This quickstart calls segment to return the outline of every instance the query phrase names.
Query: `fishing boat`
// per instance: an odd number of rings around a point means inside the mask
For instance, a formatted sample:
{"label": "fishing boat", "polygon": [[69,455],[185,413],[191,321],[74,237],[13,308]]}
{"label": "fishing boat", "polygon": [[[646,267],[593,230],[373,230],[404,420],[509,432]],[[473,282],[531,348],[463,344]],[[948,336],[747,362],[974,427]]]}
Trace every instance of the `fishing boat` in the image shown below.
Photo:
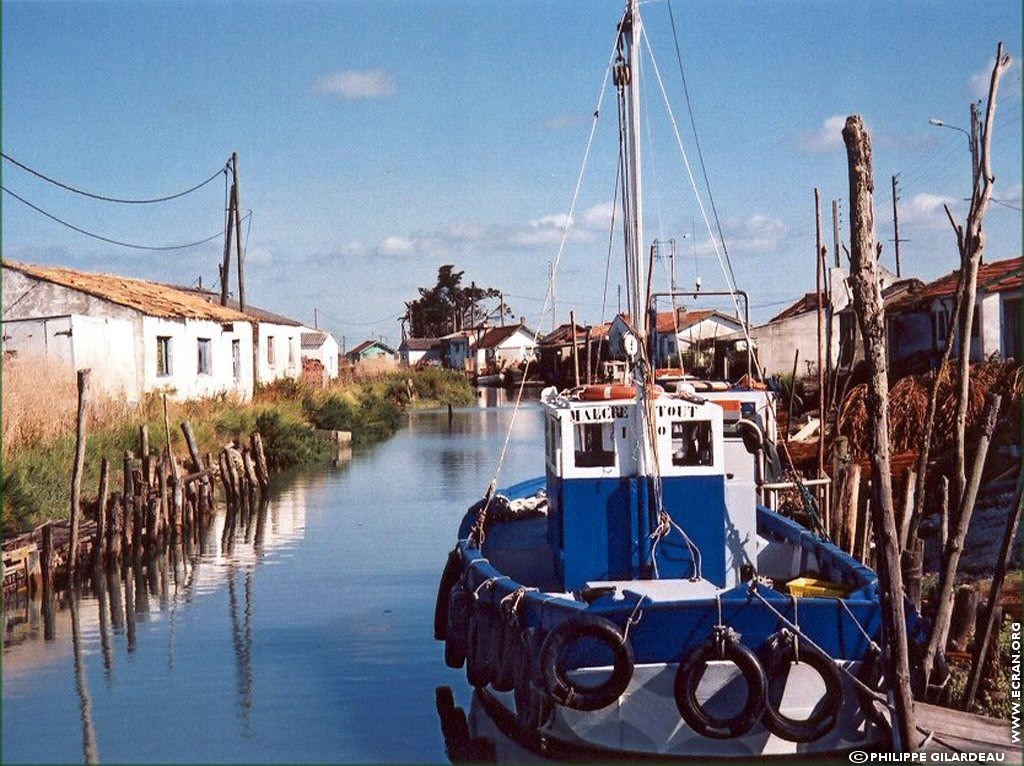
{"label": "fishing boat", "polygon": [[[822,756],[889,746],[892,735],[881,662],[881,606],[877,574],[830,542],[809,489],[796,480],[810,529],[777,511],[774,498],[779,479],[774,392],[747,376],[737,384],[679,378],[670,393],[655,381],[647,333],[649,301],[643,292],[638,59],[642,30],[637,0],[630,0],[618,27],[613,79],[619,96],[623,157],[627,293],[634,326],[624,340],[629,378],[618,383],[543,390],[544,474],[499,491],[495,481],[464,516],[438,587],[434,632],[450,668],[465,668],[477,713],[525,746],[554,757],[757,760],[767,757]],[[909,611],[910,635],[919,635],[919,617]]]}

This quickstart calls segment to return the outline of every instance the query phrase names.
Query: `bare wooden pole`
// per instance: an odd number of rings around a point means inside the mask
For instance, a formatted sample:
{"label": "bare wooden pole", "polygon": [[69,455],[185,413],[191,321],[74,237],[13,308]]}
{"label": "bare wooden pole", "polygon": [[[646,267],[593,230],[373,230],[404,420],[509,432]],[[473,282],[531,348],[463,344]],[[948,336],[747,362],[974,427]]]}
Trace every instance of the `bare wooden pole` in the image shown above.
{"label": "bare wooden pole", "polygon": [[975,452],[970,479],[958,503],[958,512],[955,529],[946,546],[936,602],[938,607],[930,638],[922,663],[926,680],[931,674],[936,656],[944,651],[949,631],[956,573],[978,492],[991,439],[995,429],[1001,402],[1000,394],[989,395],[986,406],[984,423]]}
{"label": "bare wooden pole", "polygon": [[1017,528],[1024,504],[1024,471],[1018,478],[1015,499],[1006,525],[996,569],[990,588],[981,625],[981,631],[975,642],[971,665],[963,700],[963,706],[968,709],[973,705],[981,678],[988,647],[996,627],[995,618],[998,611],[999,599],[1009,562],[1011,548],[1015,539]]}
{"label": "bare wooden pole", "polygon": [[86,442],[86,415],[87,411],[89,370],[85,369],[77,372],[78,408],[76,422],[76,437],[75,460],[73,468],[72,482],[70,526],[70,547],[68,561],[68,572],[70,578],[76,575],[79,535],[80,506],[81,498],[81,482],[84,465]]}
{"label": "bare wooden pole", "polygon": [[911,753],[916,748],[914,714],[910,685],[909,662],[898,539],[892,493],[888,430],[888,388],[884,308],[878,268],[873,205],[874,189],[871,142],[860,115],[847,117],[843,134],[848,156],[851,236],[851,283],[854,305],[861,331],[869,376],[866,403],[870,419],[873,514],[878,553],[886,670],[893,696],[895,746]]}
{"label": "bare wooden pole", "polygon": [[796,379],[799,357],[799,347],[795,350],[792,370],[791,385],[787,417],[786,433],[784,435],[784,440],[788,443],[791,430],[792,430],[792,421],[796,384]]}
{"label": "bare wooden pole", "polygon": [[840,241],[839,218],[839,200],[832,200],[832,217],[833,229],[834,251],[834,264],[836,268],[841,268],[840,255]]}
{"label": "bare wooden pole", "polygon": [[822,478],[824,474],[824,436],[826,417],[825,386],[824,379],[824,359],[825,355],[824,340],[824,319],[823,286],[824,254],[822,239],[819,190],[814,188],[816,239],[816,288],[817,310],[817,378],[819,413],[819,422],[817,452],[817,478]]}
{"label": "bare wooden pole", "polygon": [[93,554],[94,565],[98,567],[102,566],[104,559],[106,532],[107,509],[109,490],[109,461],[105,456],[101,463],[99,491],[97,502],[96,525]]}
{"label": "bare wooden pole", "polygon": [[901,265],[900,245],[901,241],[899,234],[898,213],[898,175],[892,175],[892,202],[894,230],[894,241],[896,274],[897,278],[901,277],[902,270]]}

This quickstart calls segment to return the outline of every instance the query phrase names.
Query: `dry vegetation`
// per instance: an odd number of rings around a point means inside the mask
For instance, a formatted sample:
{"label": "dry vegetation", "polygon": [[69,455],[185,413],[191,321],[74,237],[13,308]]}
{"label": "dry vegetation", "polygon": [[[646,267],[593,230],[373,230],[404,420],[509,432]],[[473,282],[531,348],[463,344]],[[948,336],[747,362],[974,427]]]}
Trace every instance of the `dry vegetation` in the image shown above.
{"label": "dry vegetation", "polygon": [[[1005,362],[972,365],[968,407],[968,440],[973,442],[980,424],[988,393],[1002,394],[1002,409],[996,437],[996,443],[1019,442],[1019,426],[1021,421],[1022,371],[1019,363]],[[897,452],[918,449],[924,429],[931,374],[903,377],[890,389],[889,428],[891,449]],[[869,444],[868,433],[869,425],[865,403],[866,386],[862,384],[852,388],[842,405],[839,422],[839,434],[848,437],[854,456],[863,457]],[[952,369],[948,368],[938,387],[938,404],[934,429],[934,448],[940,453],[952,445],[956,407],[955,380]]]}

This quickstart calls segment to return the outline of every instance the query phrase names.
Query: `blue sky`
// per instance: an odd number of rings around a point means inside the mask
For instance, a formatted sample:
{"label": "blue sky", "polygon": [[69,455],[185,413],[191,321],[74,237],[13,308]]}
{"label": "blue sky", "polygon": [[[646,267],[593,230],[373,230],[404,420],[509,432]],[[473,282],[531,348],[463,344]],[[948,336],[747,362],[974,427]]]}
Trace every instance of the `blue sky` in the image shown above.
{"label": "blue sky", "polygon": [[[398,336],[397,316],[442,263],[454,262],[471,280],[504,289],[516,314],[535,324],[580,164],[621,7],[619,2],[466,2],[237,3],[3,2],[2,140],[5,153],[67,183],[114,196],[155,196],[189,187],[221,167],[234,148],[240,153],[242,207],[253,210],[246,264],[248,301],[311,322],[315,306],[326,326],[352,344],[369,335]],[[963,217],[970,173],[966,139],[960,132],[928,126],[929,117],[966,127],[970,101],[981,96],[999,39],[1016,60],[1001,89],[993,150],[997,199],[986,220],[989,260],[1018,255],[1021,248],[1021,8],[1019,2],[672,2],[699,135],[739,286],[751,292],[755,319],[764,319],[814,285],[813,188],[821,187],[826,243],[832,248],[830,200],[840,198],[846,242],[846,157],[838,129],[847,113],[863,114],[874,137],[879,238],[892,238],[890,176],[901,173],[900,220],[904,273],[930,279],[956,266],[955,244],[941,202]],[[97,242],[58,225],[3,195],[3,248],[5,257],[188,283],[215,283],[221,243],[170,253],[134,251]],[[4,162],[3,185],[75,225],[117,239],[149,245],[194,241],[221,229],[224,187],[219,181],[179,201],[153,206],[111,206],[52,188]],[[646,234],[679,240],[678,281],[688,287],[698,275],[707,289],[724,287],[654,79],[648,76],[644,98]],[[573,305],[583,320],[600,321],[616,152],[614,92],[608,92],[556,286],[560,322]],[[646,28],[691,160],[697,165],[665,1],[642,3]],[[606,317],[613,313],[623,265],[615,252]],[[893,266],[892,244],[886,240],[883,261]]]}

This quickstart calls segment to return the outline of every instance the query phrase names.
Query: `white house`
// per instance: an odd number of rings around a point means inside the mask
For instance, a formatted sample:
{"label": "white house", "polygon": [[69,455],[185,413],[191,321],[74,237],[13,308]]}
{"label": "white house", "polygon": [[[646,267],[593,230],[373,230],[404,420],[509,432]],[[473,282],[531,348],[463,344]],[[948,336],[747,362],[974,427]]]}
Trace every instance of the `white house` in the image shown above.
{"label": "white house", "polygon": [[320,362],[329,378],[334,380],[338,375],[339,369],[339,344],[330,332],[322,330],[302,327],[300,335],[300,353],[302,359],[314,359]]}
{"label": "white house", "polygon": [[41,356],[67,364],[69,370],[92,369],[92,385],[134,403],[149,391],[163,391],[183,399],[230,393],[247,400],[253,393],[253,347],[252,324],[247,316],[231,308],[210,303],[185,291],[143,280],[55,267],[36,266],[4,260],[2,264],[3,329],[2,343],[5,362]]}
{"label": "white house", "polygon": [[679,357],[689,354],[702,359],[713,355],[713,344],[716,338],[741,330],[744,325],[738,318],[716,310],[710,309],[688,311],[684,308],[679,308],[675,311],[657,312],[654,338],[657,367],[674,366]]}
{"label": "white house", "polygon": [[[246,304],[243,316],[254,325],[255,332],[253,352],[254,356],[256,381],[261,384],[270,383],[280,378],[299,378],[302,372],[301,353],[301,334],[305,328],[301,323],[288,317],[254,306]],[[184,287],[174,288],[189,293],[213,305],[220,305],[220,294],[202,288]],[[240,311],[239,303],[233,299],[228,299],[227,307]]]}
{"label": "white house", "polygon": [[420,364],[441,364],[441,338],[415,338],[405,337],[399,347],[398,352],[401,363],[411,367]]}
{"label": "white house", "polygon": [[[970,361],[979,362],[995,357],[1020,360],[1022,355],[1021,320],[1022,257],[983,264],[979,267],[976,302],[970,347]],[[886,306],[889,352],[897,360],[908,359],[916,355],[930,357],[941,354],[951,328],[951,318],[959,271],[954,271],[936,280],[907,292]]]}
{"label": "white house", "polygon": [[500,327],[493,327],[485,331],[478,342],[475,351],[477,371],[497,372],[507,367],[516,366],[528,359],[533,359],[537,349],[536,334],[522,323]]}

